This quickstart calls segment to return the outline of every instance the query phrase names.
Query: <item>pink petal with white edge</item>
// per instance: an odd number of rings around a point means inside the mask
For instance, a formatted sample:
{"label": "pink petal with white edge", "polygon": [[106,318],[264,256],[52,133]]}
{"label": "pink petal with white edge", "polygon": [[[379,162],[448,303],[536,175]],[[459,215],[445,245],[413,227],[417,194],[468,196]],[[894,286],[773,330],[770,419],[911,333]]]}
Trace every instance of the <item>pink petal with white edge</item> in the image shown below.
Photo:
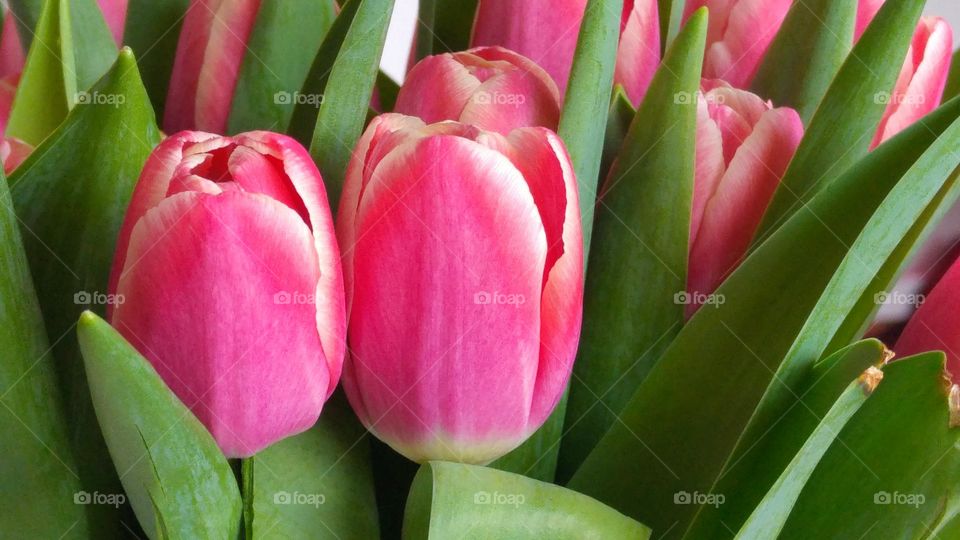
{"label": "pink petal with white edge", "polygon": [[693,188],[690,239],[691,246],[701,225],[706,205],[716,190],[726,170],[726,162],[724,158],[724,145],[722,133],[719,127],[710,115],[706,99],[702,92],[698,96],[696,148],[695,179]]}
{"label": "pink petal with white edge", "polygon": [[424,58],[412,68],[399,92],[394,110],[398,113],[421,118],[425,123],[432,123],[459,118],[461,112],[481,82],[462,63],[457,61],[452,54],[448,53]]}
{"label": "pink petal with white edge", "polygon": [[542,275],[547,249],[544,231],[531,193],[519,171],[503,155],[462,137],[439,135],[402,146],[382,159],[363,193],[357,218],[357,240],[354,257],[355,286],[350,325],[351,358],[344,373],[345,389],[355,410],[372,432],[412,460],[441,459],[478,463],[488,462],[517,446],[528,434],[529,413],[537,383]]}
{"label": "pink petal with white edge", "polygon": [[960,262],[954,262],[948,271],[933,289],[905,327],[894,348],[897,356],[901,358],[933,350],[943,350],[947,355],[947,368],[956,383],[960,372],[960,318],[956,307],[960,301]]}
{"label": "pink petal with white edge", "polygon": [[118,45],[122,44],[126,19],[128,4],[128,0],[97,0],[104,17],[105,21],[110,29]]}
{"label": "pink petal with white edge", "polygon": [[111,323],[151,361],[167,384],[203,422],[228,457],[247,457],[280,439],[310,428],[318,417],[331,381],[317,330],[315,307],[309,300],[283,302],[283,298],[312,298],[320,272],[309,228],[293,210],[265,196],[234,191],[216,195],[182,193],[167,199],[145,214],[134,228],[130,241],[128,264],[118,283],[117,293],[125,299],[115,309]]}
{"label": "pink petal with white edge", "polygon": [[[661,61],[660,46],[660,27],[657,2],[653,0],[640,0],[625,3],[625,10],[632,7],[627,13],[618,48],[614,80],[623,86],[631,102],[637,107],[641,103]],[[634,3],[627,7],[626,3]]]}

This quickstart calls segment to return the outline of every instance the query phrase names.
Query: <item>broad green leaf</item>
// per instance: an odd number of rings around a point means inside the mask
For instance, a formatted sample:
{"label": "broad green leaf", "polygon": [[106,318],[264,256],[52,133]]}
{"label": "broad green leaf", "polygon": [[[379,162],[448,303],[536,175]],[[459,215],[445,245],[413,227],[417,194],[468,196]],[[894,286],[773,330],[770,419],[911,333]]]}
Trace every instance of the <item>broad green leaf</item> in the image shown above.
{"label": "broad green leaf", "polygon": [[831,0],[808,0],[794,3],[777,35],[766,54],[752,85],[752,91],[778,106],[788,106],[797,110],[805,124],[809,122],[838,71],[852,48],[855,22],[857,17],[857,3]]}
{"label": "broad green leaf", "polygon": [[433,26],[434,40],[433,53],[453,52],[465,50],[470,47],[470,39],[479,0],[431,0],[436,3],[434,27]]}
{"label": "broad green leaf", "polygon": [[589,0],[586,6],[572,67],[558,131],[566,146],[571,158],[579,185],[579,196],[586,258],[590,248],[597,195],[598,179],[608,112],[615,64],[623,0]]}
{"label": "broad green leaf", "polygon": [[17,24],[18,35],[24,50],[28,50],[30,48],[44,4],[44,0],[8,0],[7,3],[14,17]]}
{"label": "broad green leaf", "polygon": [[254,540],[272,538],[295,538],[307,536],[316,539],[363,540],[379,537],[376,503],[366,431],[357,422],[343,397],[337,394],[325,405],[318,423],[307,432],[282,440],[243,462],[243,479],[246,538]]}
{"label": "broad green leaf", "polygon": [[357,141],[364,127],[394,2],[394,0],[351,0],[360,3],[329,73],[329,77],[323,91],[323,102],[318,111],[316,125],[310,144],[310,152],[324,178],[331,207],[337,208],[346,169]]}
{"label": "broad green leaf", "polygon": [[706,9],[695,13],[669,50],[633,120],[620,153],[605,184],[596,225],[596,242],[591,255],[585,290],[584,321],[578,357],[574,369],[560,461],[560,479],[569,478],[603,436],[661,354],[684,324],[685,305],[676,299],[685,289],[694,172],[697,102],[707,25]]}
{"label": "broad green leaf", "polygon": [[163,118],[167,94],[175,57],[180,31],[190,0],[129,0],[124,39],[125,44],[131,48],[137,56],[144,84],[152,102],[158,118]]}
{"label": "broad green leaf", "polygon": [[943,353],[930,353],[894,362],[884,368],[883,382],[855,416],[848,422],[806,483],[779,537],[784,540],[818,538],[873,538],[896,539],[935,538],[946,539],[956,537],[947,533],[937,536],[929,534],[939,519],[955,515],[960,507],[956,485],[960,469],[959,431],[954,426],[958,388],[947,384],[943,370],[944,358]]}
{"label": "broad green leaf", "polygon": [[[858,393],[850,390],[851,382],[859,378],[868,368],[882,364],[889,356],[887,349],[878,340],[865,340],[852,345],[810,366],[789,393],[789,403],[779,409],[782,414],[761,435],[739,454],[732,458],[724,473],[712,489],[712,493],[724,495],[723,505],[704,505],[699,512],[688,536],[692,538],[729,537],[718,533],[728,528],[736,530],[752,515],[757,524],[750,527],[756,527],[766,523],[771,516],[765,512],[760,515],[754,510],[766,496],[772,500],[764,504],[783,504],[783,497],[790,493],[791,485],[774,488],[782,474],[798,456],[802,456],[797,466],[815,465],[855,407],[836,408],[835,403],[848,397],[847,405],[856,405]],[[828,432],[814,433],[824,427],[826,421]],[[756,537],[775,537],[775,535],[761,535]],[[768,491],[779,493],[774,498]],[[860,390],[859,395],[865,399],[864,393]],[[794,501],[798,492],[792,494]],[[864,382],[873,382],[869,377]]]}
{"label": "broad green leaf", "polygon": [[323,96],[301,95],[300,91],[323,39],[335,18],[336,6],[334,0],[288,0],[281,2],[261,2],[239,74],[229,119],[228,133],[237,133],[256,130],[285,131],[292,115],[295,103],[301,102],[318,108]]}
{"label": "broad green leaf", "polygon": [[612,505],[670,537],[682,537],[699,506],[673,503],[678,493],[709,493],[731,460],[775,422],[788,395],[811,363],[821,356],[835,332],[881,267],[899,252],[899,243],[934,204],[950,205],[958,196],[953,174],[960,161],[954,150],[960,142],[960,122],[955,121],[930,145],[929,126],[917,125],[870,154],[866,159],[824,189],[753,252],[716,292],[723,304],[698,310],[654,367],[609,432],[577,472],[570,485]]}
{"label": "broad green leaf", "polygon": [[96,100],[98,96],[87,91],[110,67],[117,54],[115,42],[94,0],[50,0],[45,4],[17,91],[11,112],[6,134],[37,146],[59,126],[75,104]]}
{"label": "broad green leaf", "polygon": [[240,529],[242,505],[238,487],[232,469],[212,437],[200,422],[166,385],[150,363],[133,348],[120,334],[92,312],[81,314],[77,329],[94,406],[114,464],[140,524],[150,538],[237,538]]}
{"label": "broad green leaf", "polygon": [[[124,48],[112,70],[90,91],[104,100],[78,105],[59,128],[38,147],[10,178],[13,201],[21,226],[25,247],[48,333],[54,343],[53,352],[68,414],[72,440],[84,489],[108,493],[118,488],[115,472],[107,457],[93,411],[73,330],[80,312],[88,307],[103,313],[107,299],[107,282],[117,236],[132,190],[147,156],[159,140],[159,132],[132,53]],[[97,511],[112,512],[114,507],[97,505]]]}
{"label": "broad green leaf", "polygon": [[947,83],[945,89],[943,96],[943,100],[946,101],[954,98],[960,95],[960,49],[954,53],[951,61],[951,65]]}
{"label": "broad green leaf", "polygon": [[832,183],[867,153],[888,102],[891,91],[900,72],[925,0],[901,0],[896,2],[886,2],[845,61],[809,123],[806,133],[767,210],[757,236],[757,244],[773,231],[824,187]]}
{"label": "broad green leaf", "polygon": [[79,538],[89,534],[84,506],[73,504],[73,497],[80,492],[80,483],[68,438],[65,415],[57,391],[53,360],[33,286],[5,178],[0,174],[0,299],[0,349],[4,353],[0,365],[0,441],[0,490],[0,530],[11,538]]}
{"label": "broad green leaf", "polygon": [[661,51],[666,51],[677,36],[680,29],[683,15],[685,8],[686,0],[657,0],[660,20]]}
{"label": "broad green leaf", "polygon": [[429,462],[421,467],[412,485],[403,528],[403,539],[408,540],[457,538],[462,539],[480,539],[507,538],[521,540],[607,539],[644,540],[650,537],[649,529],[588,497],[555,485],[488,468],[444,462]]}
{"label": "broad green leaf", "polygon": [[434,28],[436,24],[437,15],[437,9],[441,7],[442,0],[419,0],[419,15],[417,20],[414,45],[414,49],[415,59],[418,61],[432,54],[434,49],[435,36],[435,32]]}

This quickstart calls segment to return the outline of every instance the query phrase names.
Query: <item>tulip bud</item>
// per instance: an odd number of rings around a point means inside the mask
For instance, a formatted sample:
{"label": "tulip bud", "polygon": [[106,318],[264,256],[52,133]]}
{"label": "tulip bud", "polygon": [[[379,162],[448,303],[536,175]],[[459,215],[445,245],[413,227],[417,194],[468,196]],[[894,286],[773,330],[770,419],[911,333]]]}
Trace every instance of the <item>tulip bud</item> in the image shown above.
{"label": "tulip bud", "polygon": [[260,0],[192,0],[185,17],[179,39],[165,110],[164,127],[167,132],[192,129],[223,133],[226,129],[241,66],[260,5]]}
{"label": "tulip bud", "polygon": [[920,297],[917,302],[920,306],[910,319],[899,338],[894,349],[898,357],[904,357],[932,350],[941,350],[947,354],[947,367],[953,376],[960,375],[960,317],[958,317],[957,306],[960,301],[960,260],[957,260],[926,297]]}
{"label": "tulip bud", "polygon": [[685,20],[701,7],[708,7],[709,17],[706,50],[704,60],[703,77],[710,79],[723,79],[736,88],[749,88],[769,47],[779,30],[794,0],[691,0],[686,3],[684,15]]}
{"label": "tulip bud", "polygon": [[[797,112],[789,108],[773,108],[772,104],[746,91],[736,89],[721,81],[704,81],[698,104],[698,119],[695,176],[691,224],[688,287],[696,298],[711,294],[737,265],[746,253],[772,197],[803,136],[803,124]],[[699,306],[688,304],[688,316]]]}
{"label": "tulip bud", "polygon": [[311,428],[338,381],[344,353],[345,319],[339,255],[322,180],[308,153],[290,137],[264,132],[250,132],[230,138],[199,132],[182,132],[165,139],[150,156],[136,187],[122,227],[111,275],[108,314],[114,327],[151,362],[165,382],[209,430],[228,457],[247,457],[282,438]]}
{"label": "tulip bud", "polygon": [[416,118],[389,113],[375,118],[361,139],[348,170],[337,220],[347,294],[350,354],[344,369],[344,388],[357,415],[373,434],[413,461],[446,460],[485,464],[516,447],[543,423],[561,397],[570,374],[580,330],[583,287],[582,239],[576,186],[572,166],[559,136],[544,128],[521,128],[506,136],[451,121],[428,126]]}
{"label": "tulip bud", "polygon": [[441,54],[424,58],[411,69],[397,97],[395,112],[418,117],[427,123],[454,120],[506,135],[516,128],[540,126],[555,130],[559,122],[560,108],[560,96],[555,83],[543,69],[525,57],[500,47],[480,47],[463,52]]}

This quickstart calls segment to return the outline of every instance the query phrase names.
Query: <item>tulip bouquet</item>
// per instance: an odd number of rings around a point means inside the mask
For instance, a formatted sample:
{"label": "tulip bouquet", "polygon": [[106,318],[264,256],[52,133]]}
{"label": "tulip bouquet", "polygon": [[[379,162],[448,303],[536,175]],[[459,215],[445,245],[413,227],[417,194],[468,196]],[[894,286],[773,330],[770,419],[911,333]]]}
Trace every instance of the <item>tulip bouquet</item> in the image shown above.
{"label": "tulip bouquet", "polygon": [[954,66],[952,28],[914,0],[422,0],[401,85],[380,70],[394,0],[9,0],[0,35],[0,478],[0,538],[310,539],[647,539],[960,538],[960,223],[960,67]]}

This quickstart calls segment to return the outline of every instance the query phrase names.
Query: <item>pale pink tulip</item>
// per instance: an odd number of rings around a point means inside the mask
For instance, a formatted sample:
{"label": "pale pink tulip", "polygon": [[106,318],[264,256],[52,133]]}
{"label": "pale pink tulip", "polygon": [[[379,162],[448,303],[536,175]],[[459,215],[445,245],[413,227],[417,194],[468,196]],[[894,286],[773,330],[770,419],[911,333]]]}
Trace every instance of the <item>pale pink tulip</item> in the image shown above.
{"label": "pale pink tulip", "polygon": [[960,260],[957,260],[935,286],[908,322],[897,342],[894,350],[900,358],[932,350],[941,350],[947,354],[947,368],[954,377],[960,375],[960,312],[956,309],[960,301]]}
{"label": "pale pink tulip", "polygon": [[241,66],[260,5],[260,0],[191,0],[180,35],[165,110],[164,127],[167,132],[192,129],[224,133],[226,129]]}
{"label": "pale pink tulip", "polygon": [[104,16],[106,22],[118,45],[122,45],[128,5],[128,0],[97,0],[99,6]]}
{"label": "pale pink tulip", "polygon": [[560,113],[560,99],[558,89],[549,75],[532,61],[512,51],[498,47],[481,47],[458,53],[448,53],[427,57],[417,63],[409,73],[397,97],[395,112],[418,117],[428,124],[448,120],[454,120],[506,135],[515,128],[541,126],[556,130]]}
{"label": "pale pink tulip", "polygon": [[338,381],[344,354],[345,315],[339,254],[322,179],[307,151],[289,136],[254,131],[230,138],[199,132],[182,132],[165,139],[150,157],[136,187],[120,233],[109,286],[117,301],[108,310],[111,322],[152,364],[167,384],[209,430],[228,457],[247,457],[280,439],[311,428]]}
{"label": "pale pink tulip", "polygon": [[349,167],[337,219],[338,236],[342,249],[348,308],[350,354],[344,369],[344,387],[355,412],[371,432],[415,462],[436,459],[485,463],[515,448],[542,424],[559,401],[570,375],[580,329],[583,288],[583,256],[577,190],[571,164],[559,136],[544,128],[520,128],[506,136],[451,121],[429,125],[416,118],[389,113],[375,118],[361,139]]}
{"label": "pale pink tulip", "polygon": [[748,88],[753,80],[768,49],[779,30],[794,0],[690,0],[686,3],[684,18],[688,18],[699,8],[708,7],[709,17],[706,51],[704,60],[703,77],[710,79],[723,79],[738,88]]}
{"label": "pale pink tulip", "polygon": [[[699,97],[695,176],[691,225],[688,288],[692,298],[701,298],[712,293],[738,264],[747,251],[767,207],[803,135],[803,124],[797,112],[789,108],[775,108],[757,96],[720,81],[704,81],[702,93]],[[688,315],[696,310],[697,305],[692,303],[688,305]]]}

